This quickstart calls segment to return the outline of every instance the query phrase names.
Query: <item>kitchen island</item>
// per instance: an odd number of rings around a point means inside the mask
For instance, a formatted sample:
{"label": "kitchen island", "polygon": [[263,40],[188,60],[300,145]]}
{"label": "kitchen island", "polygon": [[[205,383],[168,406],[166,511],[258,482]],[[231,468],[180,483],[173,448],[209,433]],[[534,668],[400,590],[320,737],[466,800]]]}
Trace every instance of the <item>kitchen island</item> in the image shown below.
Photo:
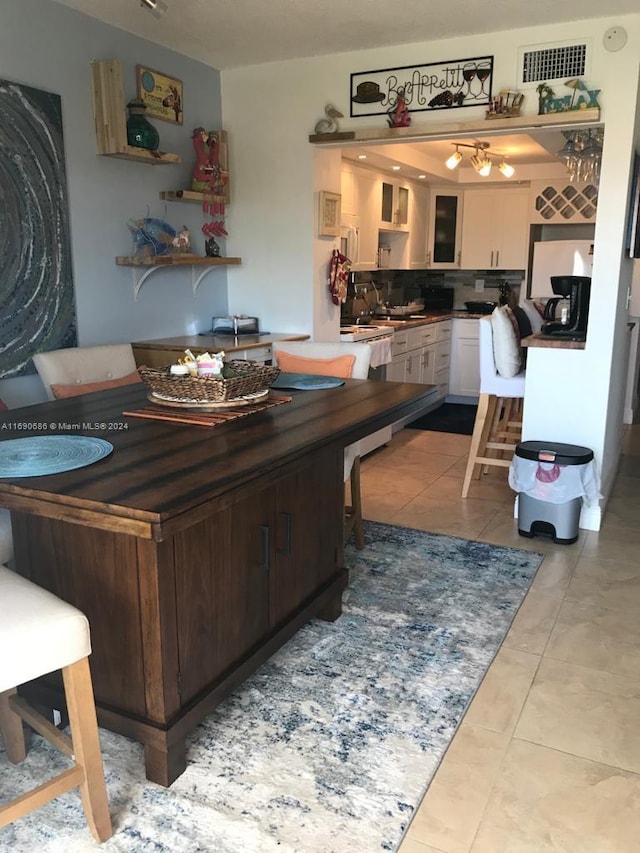
{"label": "kitchen island", "polygon": [[[0,439],[47,433],[89,434],[111,442],[113,453],[88,467],[53,475],[0,480],[0,505],[11,509],[17,571],[86,612],[90,623],[93,652],[90,660],[100,725],[144,743],[147,778],[168,787],[186,767],[185,737],[225,697],[312,617],[334,621],[341,613],[341,594],[349,579],[343,551],[343,448],[373,431],[423,410],[432,387],[411,384],[349,380],[336,389],[293,393],[289,402],[214,427],[192,426],[122,416],[146,404],[146,386],[134,385],[0,413]],[[25,688],[28,696],[51,708],[65,707],[59,677],[49,676]]]}
{"label": "kitchen island", "polygon": [[271,357],[271,346],[274,342],[307,340],[310,335],[290,333],[268,333],[229,335],[215,335],[211,333],[181,336],[132,342],[132,346],[137,366],[162,367],[176,362],[183,357],[186,349],[190,349],[195,355],[207,352],[217,352],[224,351],[234,358],[261,361],[268,361]]}

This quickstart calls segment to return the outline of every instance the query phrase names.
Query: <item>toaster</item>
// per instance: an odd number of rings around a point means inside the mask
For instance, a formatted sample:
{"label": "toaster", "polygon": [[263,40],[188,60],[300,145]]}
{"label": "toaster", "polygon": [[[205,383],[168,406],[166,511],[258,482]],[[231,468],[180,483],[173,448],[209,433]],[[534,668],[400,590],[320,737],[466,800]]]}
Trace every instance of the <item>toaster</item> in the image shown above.
{"label": "toaster", "polygon": [[212,326],[214,334],[227,335],[252,334],[259,334],[259,319],[256,317],[250,317],[243,315],[212,318]]}

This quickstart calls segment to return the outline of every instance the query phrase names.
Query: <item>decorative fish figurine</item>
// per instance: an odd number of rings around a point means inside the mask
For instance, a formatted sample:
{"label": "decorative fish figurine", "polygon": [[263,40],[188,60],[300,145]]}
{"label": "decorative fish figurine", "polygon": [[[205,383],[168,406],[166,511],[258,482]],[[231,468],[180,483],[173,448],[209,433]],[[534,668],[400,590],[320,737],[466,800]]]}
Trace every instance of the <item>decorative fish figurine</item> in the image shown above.
{"label": "decorative fish figurine", "polygon": [[129,219],[127,225],[132,235],[134,247],[134,256],[154,256],[166,254],[171,248],[172,242],[176,236],[176,231],[171,225],[164,221],[156,218],[144,218],[137,220]]}

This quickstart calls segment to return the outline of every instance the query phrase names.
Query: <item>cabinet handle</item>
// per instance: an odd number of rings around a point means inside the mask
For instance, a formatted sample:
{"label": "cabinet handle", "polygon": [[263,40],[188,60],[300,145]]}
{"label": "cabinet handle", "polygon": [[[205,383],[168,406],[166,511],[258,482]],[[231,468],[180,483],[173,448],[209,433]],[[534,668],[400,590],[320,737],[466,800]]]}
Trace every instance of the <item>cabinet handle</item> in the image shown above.
{"label": "cabinet handle", "polygon": [[495,251],[491,250],[490,259],[490,268],[493,268],[493,260],[494,252]]}
{"label": "cabinet handle", "polygon": [[265,571],[270,571],[270,529],[269,525],[260,525],[260,528],[262,540],[262,561],[261,568]]}
{"label": "cabinet handle", "polygon": [[497,250],[496,253],[496,267],[499,267],[499,250]]}
{"label": "cabinet handle", "polygon": [[461,251],[458,251],[457,256],[457,267],[460,268],[461,266]]}
{"label": "cabinet handle", "polygon": [[426,265],[427,267],[431,266],[431,251],[429,251],[427,252],[426,261]]}
{"label": "cabinet handle", "polygon": [[284,556],[291,556],[291,533],[292,527],[291,518],[291,514],[287,512],[282,512],[280,515],[284,522],[285,540],[285,544],[282,552]]}

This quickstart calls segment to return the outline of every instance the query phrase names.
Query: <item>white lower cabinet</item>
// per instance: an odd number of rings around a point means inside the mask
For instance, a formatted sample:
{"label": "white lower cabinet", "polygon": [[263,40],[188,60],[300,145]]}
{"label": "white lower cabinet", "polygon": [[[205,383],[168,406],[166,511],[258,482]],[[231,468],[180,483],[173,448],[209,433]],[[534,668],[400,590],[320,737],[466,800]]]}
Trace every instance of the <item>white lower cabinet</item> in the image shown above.
{"label": "white lower cabinet", "polygon": [[452,321],[446,321],[395,332],[392,348],[392,364],[387,367],[387,379],[391,381],[405,381],[439,386],[434,400],[442,398],[448,393],[449,377],[449,367],[452,327]]}
{"label": "white lower cabinet", "polygon": [[479,345],[479,319],[459,319],[452,320],[453,328],[449,385],[449,396],[478,397],[480,392]]}

